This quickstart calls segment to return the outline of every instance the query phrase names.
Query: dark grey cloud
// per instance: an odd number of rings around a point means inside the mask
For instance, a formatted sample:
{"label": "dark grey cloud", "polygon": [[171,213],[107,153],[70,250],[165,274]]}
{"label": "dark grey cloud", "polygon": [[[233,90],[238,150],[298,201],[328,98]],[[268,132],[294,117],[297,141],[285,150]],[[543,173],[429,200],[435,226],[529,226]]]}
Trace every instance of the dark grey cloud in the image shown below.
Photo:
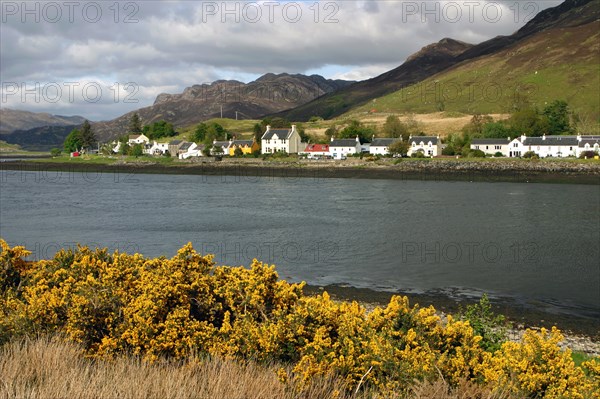
{"label": "dark grey cloud", "polygon": [[[0,70],[3,87],[2,106],[61,113],[93,115],[97,119],[111,118],[138,107],[150,105],[158,93],[179,92],[187,86],[225,78],[248,80],[267,72],[303,73],[307,71],[321,71],[329,77],[337,76],[367,78],[401,64],[408,56],[426,45],[446,37],[477,43],[501,34],[506,35],[518,30],[534,12],[559,4],[559,0],[539,2],[489,1],[331,1],[323,0],[319,2],[210,2],[176,1],[72,2],[29,2],[27,11],[22,9],[22,2],[2,2]],[[97,83],[108,88],[108,93],[113,95],[115,83],[137,85],[136,103],[111,102],[106,93],[96,104],[77,98],[72,101],[36,102],[18,95],[8,83],[16,83],[26,88],[56,84],[64,86],[64,82]]]}

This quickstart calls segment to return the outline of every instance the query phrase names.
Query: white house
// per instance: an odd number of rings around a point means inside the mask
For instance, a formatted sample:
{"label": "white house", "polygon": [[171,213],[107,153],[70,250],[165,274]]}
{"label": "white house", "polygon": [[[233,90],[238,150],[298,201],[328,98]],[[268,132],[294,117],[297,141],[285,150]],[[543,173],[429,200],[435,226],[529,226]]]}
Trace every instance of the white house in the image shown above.
{"label": "white house", "polygon": [[409,147],[407,155],[410,156],[419,151],[423,152],[424,155],[429,156],[437,156],[441,155],[442,150],[442,146],[441,141],[439,136],[409,136]]}
{"label": "white house", "polygon": [[143,134],[139,135],[129,135],[128,142],[129,145],[142,144],[147,144],[151,141],[148,137]]}
{"label": "white house", "polygon": [[579,157],[582,153],[586,152],[591,151],[595,152],[596,154],[600,154],[600,136],[578,136],[582,138],[581,139],[578,144],[576,151],[576,156]]}
{"label": "white house", "polygon": [[[229,149],[233,142],[232,140],[226,141],[220,141],[214,140],[213,143],[213,147],[211,150],[211,154],[214,155],[229,155]],[[216,150],[219,149],[219,151]]]}
{"label": "white house", "polygon": [[389,146],[393,143],[397,141],[401,141],[401,138],[373,138],[369,148],[369,153],[373,155],[389,155]]}
{"label": "white house", "polygon": [[203,156],[202,150],[203,150],[205,146],[201,144],[202,145],[198,145],[195,143],[191,143],[191,145],[187,146],[187,142],[186,145],[182,146],[183,151],[185,146],[185,152],[180,152],[180,153],[178,157],[180,159],[188,159],[194,157],[199,157]]}
{"label": "white house", "polygon": [[149,155],[162,155],[166,153],[169,149],[169,144],[167,143],[159,143],[155,141],[154,140],[152,144],[146,144],[145,147],[144,152]]}
{"label": "white house", "polygon": [[499,138],[483,139],[476,138],[472,139],[470,147],[473,150],[479,150],[483,151],[487,155],[494,155],[497,153],[501,153],[503,157],[508,157],[510,150],[509,150],[511,141],[510,138],[503,139]]}
{"label": "white house", "polygon": [[593,151],[594,143],[596,143],[600,136],[566,136],[557,135],[537,137],[528,137],[523,135],[512,140],[509,146],[509,157],[520,157],[529,152],[533,152],[542,158],[549,157],[563,158],[566,157],[578,157],[584,151],[589,150]]}
{"label": "white house", "polygon": [[296,125],[292,125],[291,129],[271,129],[270,125],[267,128],[261,139],[261,154],[272,154],[278,152],[284,152],[290,154],[297,154],[305,148],[302,142],[299,134],[296,129]]}
{"label": "white house", "polygon": [[316,159],[330,157],[331,155],[330,151],[329,144],[308,144],[303,151],[298,154],[305,155],[309,159]]}
{"label": "white house", "polygon": [[329,146],[331,156],[335,159],[343,159],[354,154],[361,153],[361,145],[360,140],[358,136],[354,139],[334,139],[332,136]]}

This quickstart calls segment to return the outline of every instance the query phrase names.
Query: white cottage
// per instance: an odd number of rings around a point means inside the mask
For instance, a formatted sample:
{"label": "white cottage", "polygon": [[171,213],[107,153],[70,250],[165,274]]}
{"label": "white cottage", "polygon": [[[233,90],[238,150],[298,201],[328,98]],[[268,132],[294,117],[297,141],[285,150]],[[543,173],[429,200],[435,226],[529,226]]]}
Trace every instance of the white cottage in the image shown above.
{"label": "white cottage", "polygon": [[291,129],[271,129],[270,125],[267,128],[261,139],[261,154],[271,154],[279,152],[282,152],[290,154],[296,154],[305,149],[305,145],[301,142],[301,138],[296,128],[296,125],[292,125]]}
{"label": "white cottage", "polygon": [[570,157],[578,157],[585,149],[585,144],[592,144],[587,148],[593,148],[594,140],[600,139],[600,136],[586,136],[576,135],[578,136],[557,135],[537,137],[528,137],[523,135],[511,141],[509,148],[509,157],[520,157],[529,152],[533,152],[542,158],[551,157],[559,158]]}
{"label": "white cottage", "polygon": [[158,143],[158,142],[154,140],[152,144],[146,144],[145,147],[144,152],[149,155],[155,155],[153,156],[161,155],[165,154],[169,149],[169,144],[167,143]]}
{"label": "white cottage", "polygon": [[577,136],[581,138],[579,141],[578,146],[576,150],[576,157],[580,157],[582,153],[591,151],[597,153],[595,154],[600,154],[600,136]]}
{"label": "white cottage", "polygon": [[354,139],[334,139],[332,136],[329,146],[330,155],[335,159],[343,159],[347,157],[361,152],[361,145],[360,140],[358,136]]}
{"label": "white cottage", "polygon": [[441,155],[442,151],[442,146],[441,141],[439,135],[437,136],[409,136],[409,143],[408,156],[412,156],[413,154],[419,151],[423,152],[424,155],[429,156],[437,156]]}
{"label": "white cottage", "polygon": [[401,141],[401,138],[373,138],[373,139],[369,148],[369,153],[373,155],[389,155],[389,149],[390,145],[397,141]]}
{"label": "white cottage", "polygon": [[494,155],[498,153],[502,153],[502,156],[508,157],[510,150],[510,145],[511,141],[510,138],[503,139],[499,138],[485,139],[472,139],[470,147],[473,150],[479,150],[483,151],[486,155]]}
{"label": "white cottage", "polygon": [[143,134],[139,135],[129,135],[128,139],[128,143],[131,147],[131,145],[140,144],[147,144],[151,141],[148,137]]}

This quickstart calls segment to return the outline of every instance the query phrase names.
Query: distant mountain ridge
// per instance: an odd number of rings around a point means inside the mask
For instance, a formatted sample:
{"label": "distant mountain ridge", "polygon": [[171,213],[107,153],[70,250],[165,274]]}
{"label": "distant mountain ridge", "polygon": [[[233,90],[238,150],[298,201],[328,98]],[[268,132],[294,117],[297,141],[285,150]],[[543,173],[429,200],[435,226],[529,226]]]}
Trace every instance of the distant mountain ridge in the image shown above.
{"label": "distant mountain ridge", "polygon": [[26,130],[46,126],[73,126],[82,124],[86,118],[79,116],[69,116],[53,115],[46,113],[38,113],[7,108],[0,108],[0,134],[8,134],[18,130]]}
{"label": "distant mountain ridge", "polygon": [[506,36],[499,36],[476,45],[470,45],[451,39],[443,39],[436,44],[427,46],[407,59],[405,63],[393,70],[371,79],[353,84],[334,93],[326,95],[292,110],[276,114],[291,120],[304,121],[313,116],[328,118],[339,116],[359,106],[368,107],[367,102],[423,81],[454,66],[498,53],[539,33],[554,29],[580,27],[598,21],[600,14],[600,0],[567,0],[559,6],[543,10],[524,26],[512,35]]}
{"label": "distant mountain ridge", "polygon": [[267,73],[249,84],[233,80],[219,80],[209,84],[195,85],[186,88],[182,93],[176,94],[163,93],[158,95],[152,106],[139,109],[128,113],[110,121],[100,122],[93,125],[98,137],[105,140],[125,134],[131,116],[135,111],[139,114],[144,124],[151,123],[163,119],[177,126],[192,125],[211,118],[220,117],[236,118],[236,111],[239,118],[247,119],[258,118],[268,114],[279,112],[296,107],[328,93],[334,92],[353,83],[352,81],[326,79],[319,75],[283,74]]}

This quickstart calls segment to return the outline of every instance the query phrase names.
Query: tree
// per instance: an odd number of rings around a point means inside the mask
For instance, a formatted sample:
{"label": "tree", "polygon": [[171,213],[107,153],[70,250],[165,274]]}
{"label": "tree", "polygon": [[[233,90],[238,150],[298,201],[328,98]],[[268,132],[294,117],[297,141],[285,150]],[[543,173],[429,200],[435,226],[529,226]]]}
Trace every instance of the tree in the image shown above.
{"label": "tree", "polygon": [[573,133],[574,129],[571,125],[571,114],[567,102],[561,100],[557,100],[544,108],[543,114],[547,120],[548,126],[548,133],[557,135]]}
{"label": "tree", "polygon": [[243,151],[240,147],[236,147],[234,151],[234,156],[239,157],[243,156]]}
{"label": "tree", "polygon": [[354,138],[358,136],[361,142],[361,143],[370,142],[375,132],[374,128],[365,126],[360,122],[356,120],[352,120],[349,125],[340,132],[338,136],[340,138]]}
{"label": "tree", "polygon": [[407,141],[399,140],[394,142],[389,146],[388,150],[390,154],[403,156],[407,154],[408,152],[409,146],[409,142]]}
{"label": "tree", "polygon": [[332,137],[336,137],[338,133],[338,129],[337,126],[333,125],[325,130],[325,134],[330,140]]}
{"label": "tree", "polygon": [[132,146],[130,150],[130,155],[132,155],[136,157],[142,156],[143,154],[143,148],[141,144],[136,144]]}
{"label": "tree", "polygon": [[256,142],[257,143],[261,143],[262,136],[264,132],[262,127],[261,124],[257,123],[256,123],[253,128],[253,133],[254,139]]}
{"label": "tree", "polygon": [[73,129],[69,135],[65,139],[63,145],[65,152],[70,153],[78,150],[83,147],[83,143],[81,133],[81,131],[77,129]]}
{"label": "tree", "polygon": [[142,127],[141,120],[138,113],[136,111],[132,116],[130,120],[129,127],[129,133],[138,135],[142,133]]}
{"label": "tree", "polygon": [[410,135],[408,128],[408,126],[403,123],[396,115],[391,115],[387,117],[386,121],[383,126],[383,132],[386,137],[397,138],[401,137],[405,140],[409,140],[408,139]]}
{"label": "tree", "polygon": [[93,146],[97,141],[94,133],[88,120],[85,120],[81,128],[81,144],[83,148],[89,148]]}
{"label": "tree", "polygon": [[475,114],[472,118],[469,124],[463,127],[463,132],[468,135],[476,137],[481,137],[483,134],[483,129],[485,124],[493,122],[493,120],[490,116],[486,115]]}
{"label": "tree", "polygon": [[204,156],[209,157],[211,156],[212,145],[206,144],[202,151],[202,152]]}
{"label": "tree", "polygon": [[162,120],[153,123],[153,124],[144,127],[143,132],[151,139],[156,139],[166,137],[172,137],[176,135],[175,131],[172,124],[165,121],[166,120]]}
{"label": "tree", "polygon": [[509,127],[513,130],[515,135],[525,135],[531,137],[539,137],[546,133],[549,127],[547,118],[542,118],[537,110],[533,108],[527,108],[514,112],[508,121]]}
{"label": "tree", "polygon": [[513,137],[513,138],[517,136],[514,131],[509,128],[505,123],[499,122],[492,122],[484,125],[483,130],[483,138],[504,138]]}
{"label": "tree", "polygon": [[196,128],[194,132],[190,135],[190,141],[200,144],[199,143],[205,142],[208,131],[208,125],[205,123],[200,123]]}
{"label": "tree", "polygon": [[129,155],[131,150],[131,147],[126,143],[121,143],[119,150],[119,154],[122,155]]}

